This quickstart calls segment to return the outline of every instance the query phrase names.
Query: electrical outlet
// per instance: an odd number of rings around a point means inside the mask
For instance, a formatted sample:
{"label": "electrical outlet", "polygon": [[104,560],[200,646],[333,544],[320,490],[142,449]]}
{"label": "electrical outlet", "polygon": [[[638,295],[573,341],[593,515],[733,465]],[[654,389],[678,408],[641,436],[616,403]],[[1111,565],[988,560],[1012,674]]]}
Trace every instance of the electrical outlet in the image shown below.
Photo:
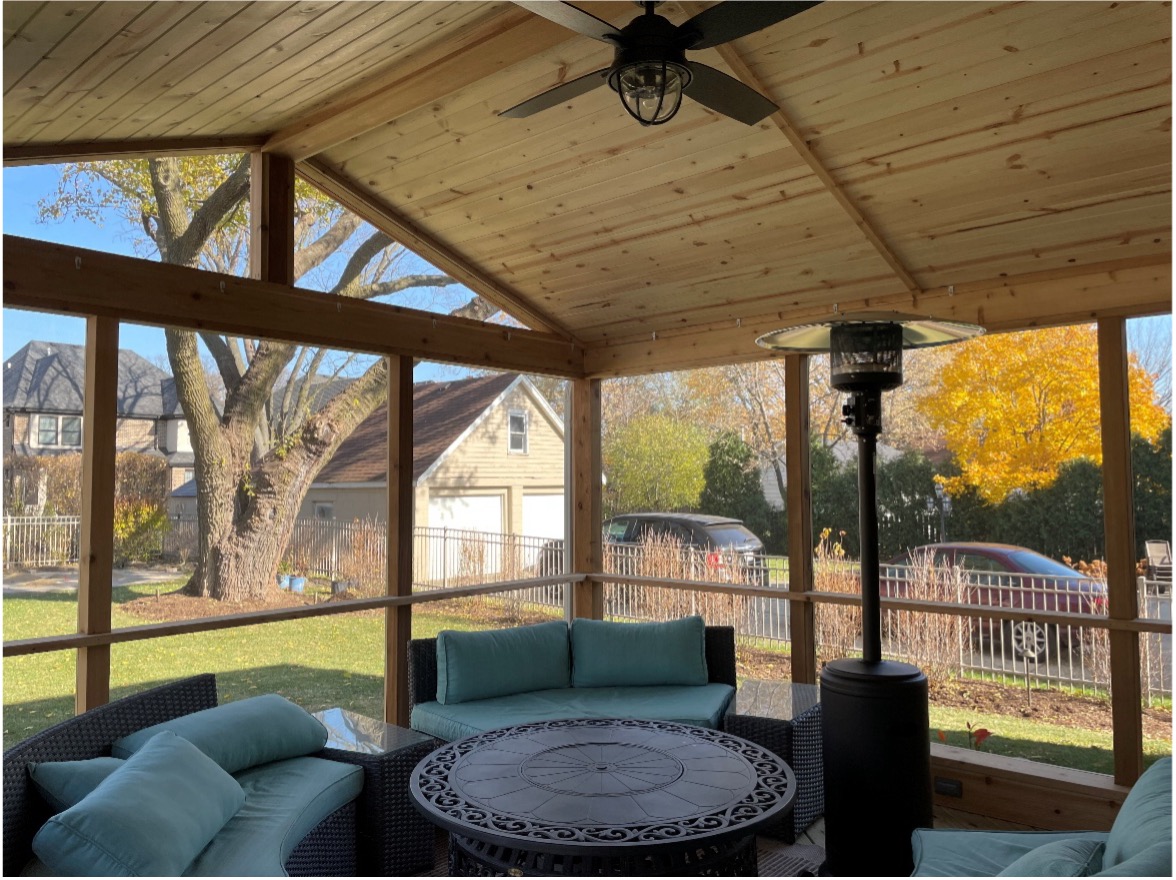
{"label": "electrical outlet", "polygon": [[934,792],[938,794],[953,797],[962,798],[963,794],[963,786],[961,780],[936,776],[934,779]]}

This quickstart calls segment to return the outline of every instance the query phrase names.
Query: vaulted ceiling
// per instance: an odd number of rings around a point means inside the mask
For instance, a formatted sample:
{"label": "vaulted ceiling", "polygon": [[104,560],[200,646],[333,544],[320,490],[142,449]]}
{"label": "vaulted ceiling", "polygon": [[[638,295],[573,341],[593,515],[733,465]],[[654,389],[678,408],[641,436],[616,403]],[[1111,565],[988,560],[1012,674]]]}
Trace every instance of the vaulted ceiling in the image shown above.
{"label": "vaulted ceiling", "polygon": [[[4,7],[4,145],[6,162],[225,149],[263,149],[295,158],[300,173],[532,327],[572,339],[586,347],[589,372],[603,374],[759,357],[755,334],[856,309],[896,308],[976,321],[998,329],[1098,316],[1171,311],[1171,12],[1169,3],[1076,2],[982,3],[826,2],[760,32],[692,57],[741,79],[778,103],[780,112],[750,127],[688,101],[668,125],[641,127],[606,87],[526,119],[498,118],[498,112],[554,85],[608,65],[611,49],[508,3],[5,2]],[[640,13],[632,3],[585,3],[594,15],[621,25]],[[658,12],[677,23],[711,4],[664,3]]]}

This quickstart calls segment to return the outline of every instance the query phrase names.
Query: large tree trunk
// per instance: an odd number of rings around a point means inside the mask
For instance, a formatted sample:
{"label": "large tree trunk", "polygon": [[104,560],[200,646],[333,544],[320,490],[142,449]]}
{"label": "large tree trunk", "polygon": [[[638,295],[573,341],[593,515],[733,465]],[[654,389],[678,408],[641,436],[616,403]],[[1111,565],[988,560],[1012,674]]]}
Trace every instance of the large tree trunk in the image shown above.
{"label": "large tree trunk", "polygon": [[274,587],[276,570],[290,541],[302,501],[318,473],[352,431],[387,398],[387,364],[382,358],[308,420],[289,441],[268,452],[256,464],[249,462],[252,434],[243,430],[238,437],[235,453],[206,462],[203,476],[197,468],[201,539],[196,567],[185,592],[226,601],[261,599]]}

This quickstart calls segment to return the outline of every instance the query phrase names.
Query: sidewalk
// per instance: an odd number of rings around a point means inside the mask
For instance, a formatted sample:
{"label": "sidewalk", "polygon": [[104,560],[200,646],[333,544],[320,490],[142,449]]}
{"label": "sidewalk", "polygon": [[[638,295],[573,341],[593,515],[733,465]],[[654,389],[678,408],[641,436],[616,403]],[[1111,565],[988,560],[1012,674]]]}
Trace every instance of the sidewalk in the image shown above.
{"label": "sidewalk", "polygon": [[[50,568],[49,569],[13,570],[2,575],[3,595],[33,595],[46,592],[76,590],[78,586],[78,568]],[[120,586],[178,580],[185,577],[184,573],[173,569],[159,568],[127,568],[113,570],[113,585]]]}

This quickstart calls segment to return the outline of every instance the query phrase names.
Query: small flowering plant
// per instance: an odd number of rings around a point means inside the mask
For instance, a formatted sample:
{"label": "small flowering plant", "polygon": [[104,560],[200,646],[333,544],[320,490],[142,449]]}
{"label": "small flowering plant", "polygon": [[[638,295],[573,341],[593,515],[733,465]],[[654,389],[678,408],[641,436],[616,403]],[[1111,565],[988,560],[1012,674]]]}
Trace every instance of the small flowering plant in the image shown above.
{"label": "small flowering plant", "polygon": [[[985,742],[991,735],[991,731],[986,728],[975,726],[970,722],[966,722],[966,729],[969,748],[976,750],[980,750]],[[946,744],[947,740],[947,734],[942,730],[937,730],[937,736],[940,742]]]}

